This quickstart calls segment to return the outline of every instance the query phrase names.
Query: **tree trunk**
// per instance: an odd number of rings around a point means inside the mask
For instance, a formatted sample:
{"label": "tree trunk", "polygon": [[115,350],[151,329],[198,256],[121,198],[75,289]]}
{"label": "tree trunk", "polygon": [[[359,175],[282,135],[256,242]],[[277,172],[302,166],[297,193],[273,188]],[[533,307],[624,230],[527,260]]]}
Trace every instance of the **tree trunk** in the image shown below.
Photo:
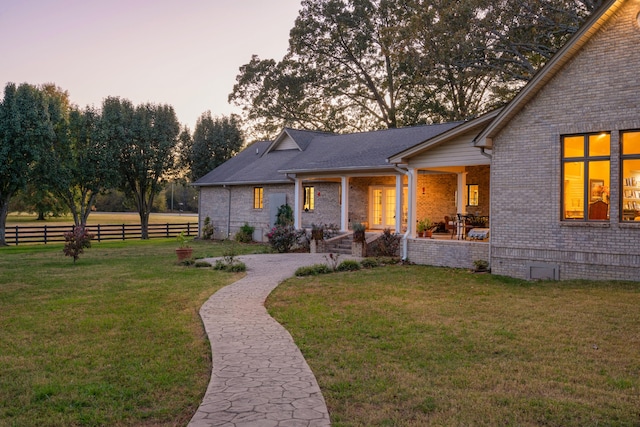
{"label": "tree trunk", "polygon": [[7,246],[6,239],[6,221],[8,214],[9,201],[9,197],[4,197],[6,198],[0,199],[0,246]]}

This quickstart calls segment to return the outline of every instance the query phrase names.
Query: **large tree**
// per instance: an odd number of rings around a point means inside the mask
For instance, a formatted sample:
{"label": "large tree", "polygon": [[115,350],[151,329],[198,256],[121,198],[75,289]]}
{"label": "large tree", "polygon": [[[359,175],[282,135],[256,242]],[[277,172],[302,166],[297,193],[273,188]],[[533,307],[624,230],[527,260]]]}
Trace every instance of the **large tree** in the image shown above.
{"label": "large tree", "polygon": [[332,131],[355,131],[454,120],[466,119],[506,102],[567,39],[601,1],[592,0],[303,0],[300,13],[290,34],[289,51],[281,61],[254,57],[241,68],[229,100],[241,106],[254,134],[261,137],[271,137],[284,126]]}
{"label": "large tree", "polygon": [[203,176],[219,165],[223,163],[240,151],[244,143],[239,118],[235,115],[212,118],[210,111],[206,111],[198,118],[192,140],[189,144],[185,144],[183,157],[189,168],[191,180],[195,181]]}
{"label": "large tree", "polygon": [[115,145],[101,138],[99,132],[100,113],[91,107],[80,109],[74,106],[69,113],[69,121],[68,144],[65,151],[58,153],[58,176],[51,181],[54,193],[64,202],[71,212],[76,225],[86,225],[89,215],[98,195],[112,188],[117,184],[118,174],[116,159],[117,153]]}
{"label": "large tree", "polygon": [[102,143],[114,144],[117,150],[117,163],[121,189],[134,203],[140,216],[142,239],[148,239],[148,223],[155,196],[159,193],[167,175],[175,168],[175,155],[180,127],[173,108],[167,105],[144,104],[134,107],[130,101],[112,97],[104,99],[100,126]]}
{"label": "large tree", "polygon": [[43,156],[43,153],[55,138],[55,133],[49,115],[47,98],[41,90],[34,86],[27,84],[22,84],[17,87],[12,83],[8,83],[5,88],[3,100],[0,104],[0,245],[6,245],[6,221],[10,199],[17,191],[25,188],[34,167]]}
{"label": "large tree", "polygon": [[51,194],[71,212],[75,225],[85,226],[96,196],[100,193],[114,186],[117,175],[114,147],[106,141],[101,141],[97,134],[99,115],[93,108],[88,107],[83,110],[71,105],[66,92],[52,84],[46,84],[41,87],[48,100],[49,117],[53,126],[55,136],[46,149],[46,154],[37,162],[32,174],[31,181],[39,191]]}

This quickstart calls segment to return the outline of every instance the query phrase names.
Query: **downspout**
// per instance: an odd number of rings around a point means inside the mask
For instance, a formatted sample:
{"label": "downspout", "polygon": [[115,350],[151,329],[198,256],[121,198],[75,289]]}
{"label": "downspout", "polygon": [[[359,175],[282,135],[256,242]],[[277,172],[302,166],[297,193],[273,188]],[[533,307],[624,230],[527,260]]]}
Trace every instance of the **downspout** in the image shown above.
{"label": "downspout", "polygon": [[481,151],[481,155],[482,155],[490,159],[492,159],[492,154],[490,154],[485,151],[485,147],[480,147]]}
{"label": "downspout", "polygon": [[231,187],[227,187],[227,185],[223,185],[223,189],[224,187],[228,192],[228,208],[227,227],[227,238],[230,238],[230,227],[231,207]]}
{"label": "downspout", "polygon": [[[491,186],[491,181],[490,183],[490,199],[489,197],[490,202],[489,215],[491,219],[492,217],[493,203],[491,203],[492,198],[491,196],[491,192],[493,188],[493,186]],[[491,239],[489,242],[489,257],[488,261],[490,266],[491,266],[492,256],[492,248]],[[492,160],[492,154],[490,154],[485,152],[485,148],[484,146],[479,148],[481,148],[481,154],[486,157]]]}
{"label": "downspout", "polygon": [[[406,261],[408,257],[408,239],[411,228],[411,225],[413,220],[411,207],[409,204],[409,200],[407,200],[407,229],[405,233],[402,238],[402,260]],[[403,169],[396,165],[393,165],[394,169],[400,173],[407,176],[408,182],[408,187],[411,191],[411,185],[410,185],[412,178],[412,172],[407,169]],[[408,197],[411,198],[412,196],[410,191],[408,191]]]}

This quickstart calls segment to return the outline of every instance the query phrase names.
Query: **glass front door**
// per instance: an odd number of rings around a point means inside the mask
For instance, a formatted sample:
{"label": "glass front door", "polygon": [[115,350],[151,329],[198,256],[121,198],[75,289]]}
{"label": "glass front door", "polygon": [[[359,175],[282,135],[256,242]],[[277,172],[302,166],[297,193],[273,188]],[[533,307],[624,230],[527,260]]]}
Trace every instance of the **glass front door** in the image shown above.
{"label": "glass front door", "polygon": [[[370,196],[371,200],[370,219],[371,228],[378,229],[383,229],[388,228],[395,229],[396,192],[395,187],[383,187],[371,187]],[[406,195],[403,201],[403,215],[406,211]],[[402,192],[406,194],[406,189]]]}

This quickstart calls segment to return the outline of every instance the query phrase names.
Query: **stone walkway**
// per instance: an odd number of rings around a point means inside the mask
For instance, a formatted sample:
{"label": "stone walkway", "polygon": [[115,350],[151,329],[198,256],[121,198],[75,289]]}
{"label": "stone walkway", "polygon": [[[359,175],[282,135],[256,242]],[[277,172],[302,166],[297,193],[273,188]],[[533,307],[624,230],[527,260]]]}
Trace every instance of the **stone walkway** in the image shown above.
{"label": "stone walkway", "polygon": [[282,280],[293,276],[297,267],[327,262],[322,254],[270,254],[241,256],[237,258],[247,264],[247,275],[242,279],[219,290],[202,306],[200,313],[211,344],[213,367],[210,382],[202,402],[189,424],[190,427],[218,426],[227,427],[251,426],[256,427],[309,427],[330,426],[329,416],[324,399],[314,376],[289,333],[267,313],[263,303],[269,294]]}

